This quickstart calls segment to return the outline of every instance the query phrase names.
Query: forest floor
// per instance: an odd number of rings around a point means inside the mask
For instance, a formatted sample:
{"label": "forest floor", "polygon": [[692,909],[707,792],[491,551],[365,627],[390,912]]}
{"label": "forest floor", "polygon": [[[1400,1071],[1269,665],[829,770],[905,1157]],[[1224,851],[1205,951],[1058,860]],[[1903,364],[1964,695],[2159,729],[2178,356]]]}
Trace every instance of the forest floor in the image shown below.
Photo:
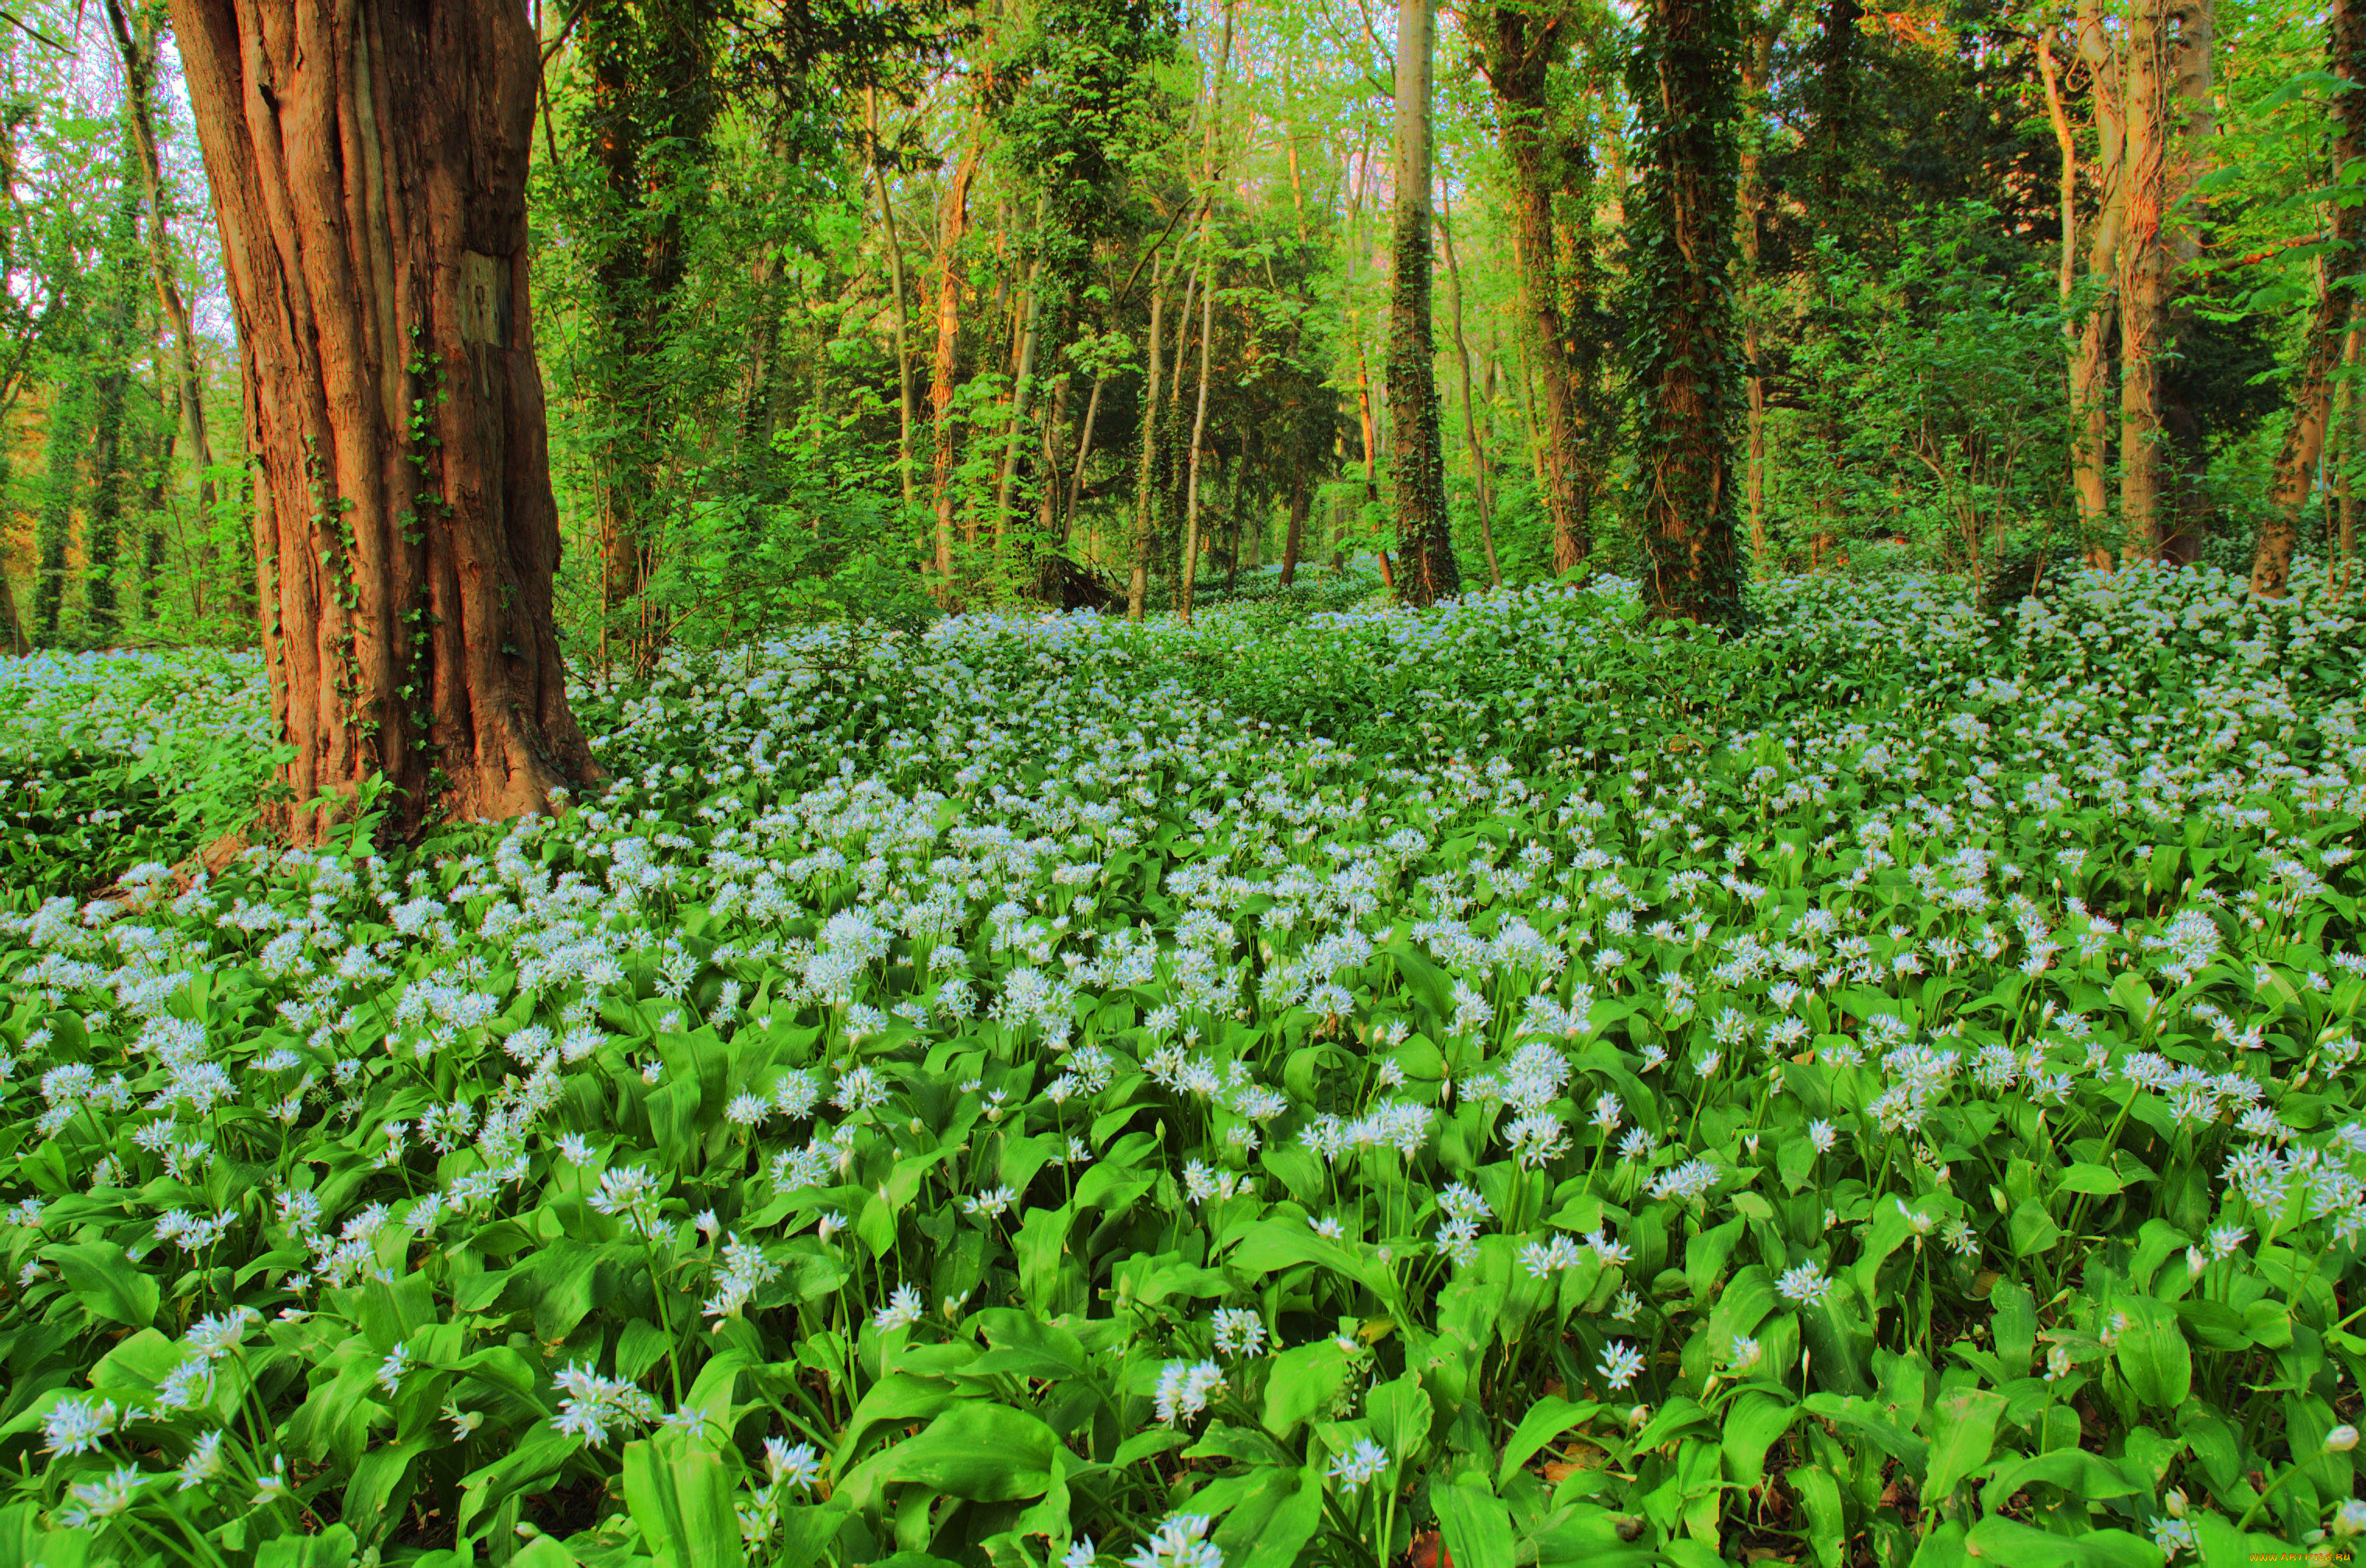
{"label": "forest floor", "polygon": [[1939,580],[1774,583],[1750,635],[1723,642],[1649,624],[1625,585],[1499,593],[1422,613],[1256,594],[1172,622],[970,615],[908,636],[836,627],[670,660],[653,681],[577,697],[611,784],[555,818],[452,829],[411,850],[253,851],[208,880],[169,869],[250,803],[270,766],[259,670],[251,660],[156,654],[0,660],[0,1234],[9,1268],[0,1297],[0,1541],[60,1562],[87,1531],[118,1561],[523,1562],[1391,1563],[1438,1531],[1456,1563],[2150,1563],[2188,1547],[2217,1562],[2366,1526],[2351,1493],[2366,1338],[2350,1332],[2366,1186],[2359,1080],[2366,628],[2354,603],[2261,603],[2214,572],[2083,577],[1989,618]]}

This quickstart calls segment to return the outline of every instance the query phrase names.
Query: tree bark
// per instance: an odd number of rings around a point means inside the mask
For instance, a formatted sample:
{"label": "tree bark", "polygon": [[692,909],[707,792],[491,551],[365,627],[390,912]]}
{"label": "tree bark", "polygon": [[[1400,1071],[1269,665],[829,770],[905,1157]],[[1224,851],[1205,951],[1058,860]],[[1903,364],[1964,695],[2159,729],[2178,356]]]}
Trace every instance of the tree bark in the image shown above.
{"label": "tree bark", "polygon": [[1741,614],[1731,468],[1736,362],[1729,271],[1736,208],[1733,130],[1738,110],[1738,46],[1732,0],[1650,0],[1643,39],[1630,67],[1630,94],[1641,108],[1640,190],[1629,216],[1637,271],[1645,281],[1635,377],[1641,389],[1641,522],[1650,565],[1644,594],[1655,614],[1730,625]]}
{"label": "tree bark", "polygon": [[299,843],[318,837],[336,811],[313,808],[323,795],[348,799],[375,774],[395,786],[397,820],[411,828],[436,815],[498,818],[549,808],[557,792],[599,776],[567,699],[551,600],[560,543],[548,475],[543,391],[534,343],[524,195],[539,51],[522,6],[503,0],[173,0],[172,12],[224,246],[225,269],[244,358],[243,400],[268,498],[255,528],[275,722],[295,753],[279,773],[292,795],[283,823]]}
{"label": "tree bark", "polygon": [[[2293,385],[2291,420],[2273,470],[2269,512],[2257,538],[2249,581],[2255,595],[2281,598],[2288,592],[2291,561],[2298,540],[2300,518],[2312,493],[2331,411],[2330,384],[2345,334],[2361,304],[2351,280],[2366,262],[2366,209],[2338,202],[2333,206],[2331,243],[2320,261],[2322,284],[2310,322],[2307,353]],[[2327,11],[2328,64],[2348,88],[2337,96],[2331,171],[2337,178],[2366,152],[2366,0],[2330,0]]]}
{"label": "tree bark", "polygon": [[1440,405],[1435,379],[1436,347],[1432,315],[1431,103],[1433,93],[1434,19],[1430,0],[1399,0],[1393,141],[1393,231],[1391,240],[1391,293],[1388,380],[1396,532],[1405,570],[1398,592],[1410,604],[1427,604],[1460,592],[1459,573],[1452,549],[1444,488]]}

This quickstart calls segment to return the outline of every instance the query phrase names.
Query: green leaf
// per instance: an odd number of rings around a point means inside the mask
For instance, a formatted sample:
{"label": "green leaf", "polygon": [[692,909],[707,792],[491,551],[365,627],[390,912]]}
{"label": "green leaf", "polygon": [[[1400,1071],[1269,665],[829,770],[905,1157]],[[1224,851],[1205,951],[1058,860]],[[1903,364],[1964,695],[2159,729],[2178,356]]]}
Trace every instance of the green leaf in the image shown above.
{"label": "green leaf", "polygon": [[2075,1193],[2097,1196],[2113,1196],[2124,1191],[2125,1184],[2115,1172],[2102,1166],[2085,1163],[2074,1163],[2063,1171],[2057,1183],[2060,1190]]}
{"label": "green leaf", "polygon": [[1594,1402],[1575,1403],[1549,1394],[1532,1405],[1504,1447],[1498,1467],[1497,1484],[1500,1488],[1543,1447],[1573,1427],[1592,1418],[1601,1407]]}
{"label": "green leaf", "polygon": [[1988,1390],[1966,1387],[1948,1390],[1939,1395],[1926,1480],[1922,1494],[1927,1506],[1934,1506],[1951,1495],[1955,1486],[1977,1471],[1989,1459],[1997,1426],[2008,1401],[2000,1394]]}
{"label": "green leaf", "polygon": [[892,1446],[857,1468],[845,1483],[859,1506],[880,1486],[894,1482],[917,1483],[933,1493],[984,1502],[1003,1502],[1040,1495],[1051,1486],[1051,1467],[1058,1441],[1049,1427],[1037,1416],[1003,1405],[963,1400],[939,1416],[919,1435]]}
{"label": "green leaf", "polygon": [[1476,1472],[1465,1472],[1453,1485],[1432,1489],[1445,1551],[1456,1568],[1515,1568],[1515,1544],[1510,1512]]}
{"label": "green leaf", "polygon": [[39,1256],[57,1264],[69,1291],[93,1314],[135,1328],[144,1327],[153,1320],[161,1300],[156,1278],[131,1262],[123,1248],[110,1242],[96,1241],[44,1247]]}
{"label": "green leaf", "polygon": [[2191,1353],[2173,1307],[2150,1297],[2125,1297],[2114,1303],[2114,1310],[2126,1314],[2127,1325],[2120,1332],[2114,1354],[2121,1371],[2139,1402],[2153,1408],[2173,1410],[2183,1404],[2191,1388]]}
{"label": "green leaf", "polygon": [[668,1427],[648,1439],[626,1444],[622,1461],[626,1509],[653,1551],[659,1568],[740,1568],[746,1561],[734,1506],[736,1482],[715,1448],[697,1441],[684,1429]]}

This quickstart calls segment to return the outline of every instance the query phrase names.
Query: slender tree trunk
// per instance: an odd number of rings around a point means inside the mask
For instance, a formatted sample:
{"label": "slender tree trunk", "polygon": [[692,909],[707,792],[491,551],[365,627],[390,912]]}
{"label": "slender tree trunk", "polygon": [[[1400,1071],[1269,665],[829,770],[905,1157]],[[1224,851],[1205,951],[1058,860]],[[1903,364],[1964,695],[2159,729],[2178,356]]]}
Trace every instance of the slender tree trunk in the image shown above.
{"label": "slender tree trunk", "polygon": [[935,572],[940,601],[950,608],[957,600],[953,557],[955,496],[952,481],[957,454],[953,404],[960,335],[961,246],[968,223],[969,191],[981,158],[983,129],[973,124],[970,140],[944,195],[940,210],[940,265],[936,309],[936,339],[930,394],[933,451],[931,501],[935,520]]}
{"label": "slender tree trunk", "polygon": [[1209,399],[1212,327],[1212,281],[1202,290],[1197,397],[1188,459],[1187,492],[1182,548],[1178,565],[1177,600],[1180,621],[1188,625],[1191,619],[1198,556],[1200,543],[1199,519],[1200,478]]}
{"label": "slender tree trunk", "polygon": [[2129,192],[2122,52],[2103,21],[2101,0],[2080,0],[2078,51],[2090,73],[2097,141],[2094,172],[2099,192],[2096,216],[2088,238],[2087,272],[2102,284],[2102,292],[2082,321],[2071,371],[2070,397],[2076,439],[2072,471],[2085,547],[2099,552],[2110,514],[2111,375],[2112,341],[2117,332],[2122,237],[2127,217]]}
{"label": "slender tree trunk", "polygon": [[26,655],[31,651],[31,645],[24,631],[12,588],[4,573],[0,573],[0,651],[15,656]]}
{"label": "slender tree trunk", "polygon": [[[321,0],[173,0],[172,13],[216,210],[246,375],[243,398],[269,500],[257,526],[257,563],[265,590],[265,652],[278,733],[295,748],[279,778],[293,792],[287,825],[302,842],[327,825],[310,804],[381,776],[396,787],[400,819],[502,818],[550,808],[556,792],[599,776],[568,703],[551,604],[560,544],[548,476],[542,385],[534,346],[525,186],[538,68],[537,41],[520,7],[501,0],[389,0],[362,8]],[[432,446],[412,440],[413,409],[424,411]]]}
{"label": "slender tree trunk", "polygon": [[1445,496],[1440,409],[1435,379],[1436,349],[1432,316],[1431,108],[1434,22],[1430,0],[1399,0],[1394,119],[1391,332],[1388,370],[1396,532],[1406,571],[1400,592],[1409,604],[1427,604],[1459,592],[1459,572],[1452,549]]}
{"label": "slender tree trunk", "polygon": [[111,642],[120,629],[121,523],[130,476],[129,398],[137,309],[134,278],[138,206],[131,167],[118,169],[119,184],[108,224],[101,269],[99,309],[101,361],[96,382],[89,498],[85,512],[84,607],[86,629],[95,642]]}
{"label": "slender tree trunk", "polygon": [[1202,278],[1197,400],[1190,439],[1184,525],[1184,538],[1177,593],[1180,621],[1188,625],[1191,619],[1200,539],[1200,483],[1207,420],[1211,361],[1212,299],[1214,289],[1213,209],[1218,175],[1219,113],[1229,66],[1234,16],[1229,0],[1222,12],[1219,49],[1207,106],[1202,163],[1202,186],[1200,254],[1194,275]]}
{"label": "slender tree trunk", "polygon": [[2340,533],[2333,541],[2333,594],[2348,599],[2359,552],[2359,516],[2349,473],[2366,454],[2366,398],[2357,387],[2357,365],[2359,361],[2359,339],[2366,324],[2354,314],[2349,319],[2349,344],[2343,350],[2352,367],[2352,379],[2349,383],[2349,460],[2342,468],[2342,505],[2340,509]]}
{"label": "slender tree trunk", "polygon": [[[2288,591],[2291,561],[2298,540],[2299,521],[2312,493],[2331,414],[2329,391],[2334,369],[2360,304],[2351,280],[2366,263],[2366,209],[2338,202],[2333,207],[2331,244],[2319,261],[2321,284],[2310,321],[2306,355],[2292,387],[2290,423],[2273,470],[2269,512],[2257,538],[2250,581],[2255,595],[2282,598]],[[2332,174],[2338,178],[2366,152],[2366,95],[2359,85],[2366,83],[2366,0],[2331,0],[2327,9],[2328,64],[2348,88],[2336,98]]]}
{"label": "slender tree trunk", "polygon": [[997,559],[999,563],[1005,552],[1012,491],[1016,482],[1022,435],[1029,412],[1039,333],[1040,303],[1035,297],[1035,287],[1040,272],[1040,256],[1029,265],[1025,285],[1026,298],[1021,304],[1022,325],[1020,330],[1008,425],[997,481],[993,541]]}
{"label": "slender tree trunk", "polygon": [[1304,525],[1309,513],[1310,491],[1303,468],[1293,467],[1291,473],[1288,518],[1279,578],[1282,586],[1287,587],[1293,584],[1302,548]]}
{"label": "slender tree trunk", "polygon": [[1164,340],[1163,313],[1165,296],[1162,257],[1154,262],[1148,335],[1148,355],[1144,383],[1139,478],[1131,544],[1127,615],[1132,621],[1144,618],[1159,423],[1160,356]]}
{"label": "slender tree trunk", "polygon": [[91,381],[87,367],[76,361],[71,347],[62,357],[67,361],[65,373],[53,391],[43,429],[45,482],[36,526],[36,571],[33,591],[33,640],[41,647],[55,646],[62,629],[70,542],[80,459],[90,415]]}
{"label": "slender tree trunk", "polygon": [[1788,21],[1790,7],[1786,2],[1763,21],[1753,11],[1742,63],[1741,92],[1745,121],[1741,133],[1737,186],[1737,236],[1741,264],[1736,290],[1741,309],[1747,411],[1745,461],[1745,495],[1752,575],[1763,578],[1771,573],[1772,563],[1765,530],[1765,384],[1761,363],[1761,321],[1755,296],[1760,263],[1760,228],[1763,189],[1760,169],[1764,91],[1771,73],[1773,47]]}
{"label": "slender tree trunk", "polygon": [[1474,415],[1470,355],[1463,327],[1460,274],[1449,227],[1451,220],[1448,200],[1441,197],[1438,232],[1443,241],[1448,273],[1450,319],[1459,367],[1462,421],[1473,474],[1474,503],[1492,587],[1503,587],[1503,578],[1493,536],[1489,467]]}
{"label": "slender tree trunk", "polygon": [[2126,110],[2127,226],[2122,263],[2121,317],[2121,509],[2131,558],[2157,559],[2161,550],[2164,453],[2161,428],[2162,363],[2173,260],[2164,226],[2171,193],[2170,66],[2177,0],[2135,0],[2128,21]]}
{"label": "slender tree trunk", "polygon": [[897,378],[898,434],[897,466],[903,499],[907,513],[917,505],[914,446],[915,405],[909,340],[908,305],[900,241],[894,219],[886,175],[877,158],[880,128],[875,88],[865,88],[865,102],[870,131],[870,171],[876,194],[893,298],[891,319]]}
{"label": "slender tree trunk", "polygon": [[[139,157],[146,208],[149,263],[159,302],[174,336],[172,367],[177,380],[181,436],[197,474],[196,495],[202,529],[209,534],[217,500],[209,472],[215,462],[204,405],[204,392],[188,308],[181,292],[169,228],[154,129],[152,90],[156,37],[152,11],[142,9],[136,28],[118,0],[107,0],[107,9],[126,82],[126,115]],[[209,542],[202,547],[196,594],[197,613],[204,614],[207,592],[218,564],[219,552]],[[224,587],[231,598],[254,609],[253,583],[242,570]]]}
{"label": "slender tree trunk", "polygon": [[1579,569],[1590,549],[1590,480],[1581,426],[1586,398],[1579,381],[1571,322],[1564,321],[1554,211],[1555,152],[1549,134],[1549,81],[1552,63],[1564,52],[1567,17],[1557,10],[1499,2],[1471,15],[1491,83],[1501,107],[1500,141],[1512,173],[1513,243],[1528,330],[1521,344],[1524,383],[1528,382],[1531,342],[1542,390],[1541,408],[1531,407],[1532,449],[1552,535],[1554,572],[1563,576]]}
{"label": "slender tree trunk", "polygon": [[1648,280],[1635,377],[1642,393],[1640,445],[1642,531],[1650,562],[1645,595],[1656,614],[1720,623],[1736,621],[1741,611],[1730,432],[1737,401],[1729,261],[1735,228],[1734,123],[1737,117],[1738,40],[1731,0],[1650,0],[1643,39],[1630,65],[1630,93],[1642,108],[1641,188],[1629,218],[1637,265]]}
{"label": "slender tree trunk", "polygon": [[1076,454],[1070,475],[1062,525],[1063,539],[1079,507],[1087,458],[1092,448],[1098,410],[1106,380],[1105,374],[1096,374],[1078,433]]}

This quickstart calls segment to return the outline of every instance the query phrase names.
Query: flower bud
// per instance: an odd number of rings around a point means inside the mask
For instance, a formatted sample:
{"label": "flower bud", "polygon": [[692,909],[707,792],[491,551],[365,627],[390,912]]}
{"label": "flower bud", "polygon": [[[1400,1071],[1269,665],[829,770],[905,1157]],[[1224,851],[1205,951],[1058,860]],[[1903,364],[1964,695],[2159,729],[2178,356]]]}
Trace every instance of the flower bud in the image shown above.
{"label": "flower bud", "polygon": [[2328,1430],[2324,1438],[2324,1450],[2327,1452],[2346,1452],[2358,1447],[2360,1434],[2357,1427],[2351,1425],[2344,1424]]}

